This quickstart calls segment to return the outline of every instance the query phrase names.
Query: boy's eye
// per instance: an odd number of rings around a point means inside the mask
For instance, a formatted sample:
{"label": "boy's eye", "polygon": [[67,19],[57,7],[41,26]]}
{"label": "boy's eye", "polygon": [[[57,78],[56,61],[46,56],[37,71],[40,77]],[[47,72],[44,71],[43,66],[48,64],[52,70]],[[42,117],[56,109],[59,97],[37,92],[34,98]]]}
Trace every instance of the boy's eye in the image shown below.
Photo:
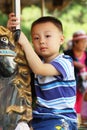
{"label": "boy's eye", "polygon": [[50,35],[46,35],[47,38],[52,36]]}
{"label": "boy's eye", "polygon": [[32,38],[35,40],[36,40],[40,39],[37,37]]}

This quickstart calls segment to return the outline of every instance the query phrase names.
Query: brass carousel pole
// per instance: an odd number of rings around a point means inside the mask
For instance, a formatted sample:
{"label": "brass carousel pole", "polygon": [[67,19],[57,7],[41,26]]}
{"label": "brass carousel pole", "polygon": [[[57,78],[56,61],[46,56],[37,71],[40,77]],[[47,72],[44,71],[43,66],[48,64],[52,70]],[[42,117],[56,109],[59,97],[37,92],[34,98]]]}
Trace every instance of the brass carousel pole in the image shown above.
{"label": "brass carousel pole", "polygon": [[42,7],[41,12],[41,16],[44,16],[45,14],[45,0],[41,0]]}
{"label": "brass carousel pole", "polygon": [[[13,0],[12,3],[13,1],[12,5],[13,3],[13,11],[18,19],[18,22],[20,22],[20,10],[21,12],[20,0]],[[20,29],[20,25],[21,24],[17,25],[16,29]]]}
{"label": "brass carousel pole", "polygon": [[[14,0],[12,1],[13,11],[18,19],[19,24],[20,22],[20,15],[21,9],[21,5],[20,1],[22,0]],[[15,41],[18,41],[20,34],[20,24],[15,27],[17,28],[13,28],[14,36]]]}

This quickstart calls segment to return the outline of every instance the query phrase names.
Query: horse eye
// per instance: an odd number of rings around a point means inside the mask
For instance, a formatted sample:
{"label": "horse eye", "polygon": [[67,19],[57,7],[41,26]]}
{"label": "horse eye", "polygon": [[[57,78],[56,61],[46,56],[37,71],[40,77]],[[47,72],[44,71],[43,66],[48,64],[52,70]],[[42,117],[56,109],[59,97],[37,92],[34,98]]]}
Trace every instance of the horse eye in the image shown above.
{"label": "horse eye", "polygon": [[8,45],[8,38],[6,37],[1,37],[1,41],[7,43]]}

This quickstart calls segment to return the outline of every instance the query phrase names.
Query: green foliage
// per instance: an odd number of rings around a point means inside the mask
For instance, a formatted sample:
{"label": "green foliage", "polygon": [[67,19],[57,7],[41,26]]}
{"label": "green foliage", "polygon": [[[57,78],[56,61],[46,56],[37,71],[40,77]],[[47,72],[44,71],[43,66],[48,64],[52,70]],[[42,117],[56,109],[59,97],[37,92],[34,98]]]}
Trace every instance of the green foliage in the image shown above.
{"label": "green foliage", "polygon": [[7,20],[8,18],[6,14],[3,14],[0,10],[0,25],[2,26],[6,26]]}
{"label": "green foliage", "polygon": [[[73,31],[74,32],[78,30],[82,30],[82,29],[86,31],[87,33],[87,20],[86,22],[87,16],[86,17],[87,13],[87,0],[71,0],[70,4],[65,8],[61,10],[61,11],[57,9],[50,13],[49,13],[48,9],[45,9],[45,13],[46,17],[48,15],[54,16],[62,21],[64,30],[65,42],[65,43],[72,38]],[[33,21],[40,17],[41,17],[41,8],[37,6],[33,5],[26,7],[22,9],[21,19],[22,17],[21,23],[21,27],[23,31],[30,40],[31,40],[30,32],[31,28],[31,25]],[[6,23],[8,18],[4,13],[3,15],[1,11],[0,13],[0,24],[6,26]],[[66,46],[66,44],[63,45]]]}
{"label": "green foliage", "polygon": [[31,26],[32,22],[41,16],[41,9],[39,7],[32,5],[32,6],[24,8],[22,11],[22,17],[21,15],[22,19],[21,24],[22,29],[28,38],[31,39],[30,34]]}
{"label": "green foliage", "polygon": [[[87,1],[85,0],[83,0],[85,2],[82,2],[82,0],[78,0],[73,0],[73,2],[68,6],[60,12],[57,11],[59,10],[57,10],[53,12],[55,16],[56,17],[62,21],[64,30],[65,42],[65,43],[72,38],[73,31],[74,32],[78,30],[83,30],[87,32],[87,20],[86,22],[87,16],[86,17],[87,13]],[[66,46],[66,44],[63,45]]]}

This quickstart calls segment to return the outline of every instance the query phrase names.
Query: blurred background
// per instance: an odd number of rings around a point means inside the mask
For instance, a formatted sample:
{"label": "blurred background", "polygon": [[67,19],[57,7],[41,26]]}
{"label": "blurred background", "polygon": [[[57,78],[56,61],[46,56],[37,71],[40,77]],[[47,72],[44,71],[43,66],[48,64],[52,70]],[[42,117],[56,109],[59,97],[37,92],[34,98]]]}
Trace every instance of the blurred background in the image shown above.
{"label": "blurred background", "polygon": [[[65,42],[63,46],[64,49],[66,46],[66,42],[71,39],[72,35],[72,33],[78,30],[82,30],[82,29],[87,32],[87,0],[21,0],[21,28],[29,39],[31,40],[30,34],[30,30],[32,22],[38,18],[42,16],[48,16],[46,15],[53,16],[54,16],[62,21],[64,30]],[[11,11],[12,13],[12,0],[1,0],[0,3],[0,25],[6,26],[7,21],[8,19],[8,15]]]}

